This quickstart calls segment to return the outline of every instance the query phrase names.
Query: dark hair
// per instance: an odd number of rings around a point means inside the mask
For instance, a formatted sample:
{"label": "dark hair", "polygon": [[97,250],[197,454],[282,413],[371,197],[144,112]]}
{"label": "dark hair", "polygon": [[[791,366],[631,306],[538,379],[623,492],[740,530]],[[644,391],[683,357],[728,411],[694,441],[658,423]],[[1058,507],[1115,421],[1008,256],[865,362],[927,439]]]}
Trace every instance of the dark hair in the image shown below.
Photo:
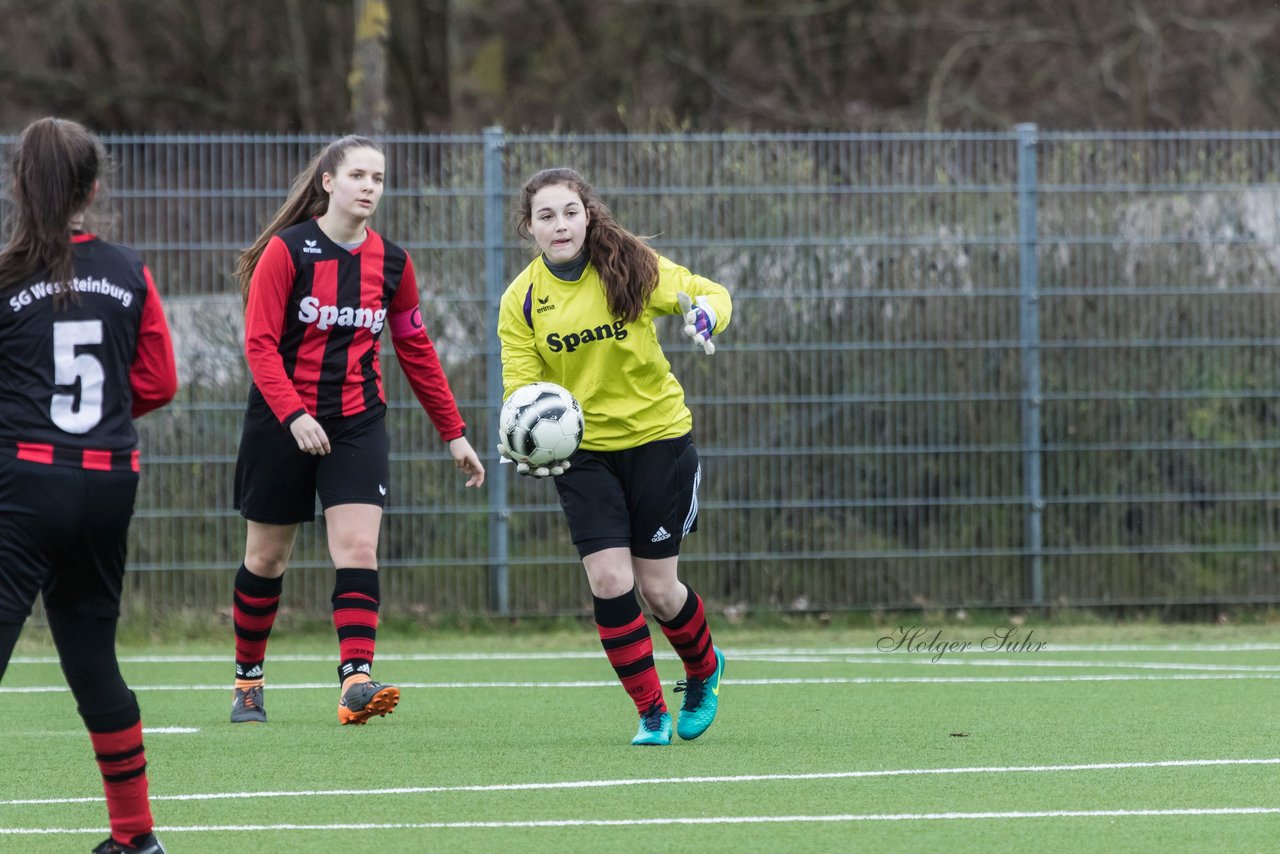
{"label": "dark hair", "polygon": [[[18,213],[12,237],[0,252],[0,291],[10,288],[42,272],[51,283],[67,284],[74,278],[74,263],[69,228],[71,218],[86,208],[92,200],[96,181],[106,162],[106,151],[96,136],[76,122],[47,116],[33,122],[24,129],[15,146],[12,158],[13,192]],[[56,305],[75,300],[77,292],[63,287],[54,297]]]}
{"label": "dark hair", "polygon": [[517,233],[523,237],[531,237],[532,199],[538,191],[548,186],[563,185],[580,197],[589,217],[583,247],[588,260],[597,270],[604,284],[609,311],[617,318],[629,324],[639,318],[648,299],[658,284],[658,255],[642,238],[626,230],[617,222],[609,208],[582,175],[570,168],[559,167],[538,171],[524,185],[515,217]]}
{"label": "dark hair", "polygon": [[277,211],[269,224],[259,235],[251,246],[238,256],[235,274],[240,283],[243,298],[247,301],[253,271],[271,238],[284,229],[309,219],[323,215],[327,211],[329,196],[322,185],[324,174],[335,175],[349,151],[359,148],[370,148],[381,153],[381,148],[370,138],[357,135],[348,135],[333,141],[311,160],[309,164],[296,177],[286,200]]}

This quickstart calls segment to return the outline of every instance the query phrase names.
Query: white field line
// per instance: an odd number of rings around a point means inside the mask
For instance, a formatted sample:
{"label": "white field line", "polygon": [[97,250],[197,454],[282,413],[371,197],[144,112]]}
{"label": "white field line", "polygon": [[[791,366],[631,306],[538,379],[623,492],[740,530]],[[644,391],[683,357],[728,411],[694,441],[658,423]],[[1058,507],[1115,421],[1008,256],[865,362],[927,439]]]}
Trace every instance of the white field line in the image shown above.
{"label": "white field line", "polygon": [[[1018,658],[993,658],[948,652],[941,655],[927,651],[916,653],[880,653],[873,656],[846,657],[798,655],[745,655],[728,651],[733,660],[760,663],[834,663],[900,665],[950,665],[1040,668],[1099,668],[1244,672],[1280,672],[1280,665],[1214,664],[1202,663],[1111,661],[1100,660],[1082,661],[1043,659],[1037,653]],[[229,659],[225,656],[158,657],[142,660],[125,657],[119,659],[121,663],[204,663],[225,666]],[[333,655],[317,655],[295,656],[271,656],[270,662],[332,662]],[[384,661],[490,660],[483,657],[460,659],[441,659],[431,656],[403,656],[378,654],[378,661]],[[530,660],[598,660],[604,656],[601,652],[588,654],[535,658]],[[14,659],[13,663],[42,664],[58,664],[57,659],[21,661]],[[675,654],[655,652],[655,659],[677,660]],[[521,660],[512,657],[493,660]]]}
{"label": "white field line", "polygon": [[[1057,644],[1043,638],[1034,641],[1047,643],[1038,655],[1067,652],[1250,652],[1280,651],[1280,643],[1200,644],[1095,644],[1083,645]],[[379,661],[545,661],[598,659],[602,654],[599,650],[584,651],[424,653],[401,654],[378,652]],[[846,647],[824,648],[726,648],[726,654],[741,660],[778,660],[791,661],[795,657],[832,657],[837,658],[860,657],[881,658],[885,653],[874,649]],[[195,663],[224,664],[230,659],[225,655],[179,654],[175,655],[128,655],[119,657],[120,663],[139,664]],[[272,662],[330,662],[332,654],[283,654],[270,656]],[[57,656],[13,656],[10,665],[58,664]],[[946,653],[950,655],[980,655],[986,653],[976,648],[964,652]],[[923,650],[916,653],[903,651],[895,654],[905,659],[927,652]],[[674,653],[658,650],[657,657],[675,659]]]}
{"label": "white field line", "polygon": [[[730,684],[740,686],[913,684],[945,685],[964,684],[1019,684],[1087,682],[1182,681],[1280,679],[1280,673],[1225,673],[1180,673],[1161,675],[1133,674],[1079,674],[1055,676],[1018,676],[996,677],[963,676],[949,677],[924,676],[914,677],[816,677],[733,679]],[[438,690],[451,689],[542,689],[617,688],[617,680],[448,682],[414,682],[397,680],[395,684],[401,688]],[[210,684],[160,685],[129,685],[136,692],[230,691],[230,685],[223,683]],[[0,687],[0,696],[68,692],[66,685]],[[301,683],[269,682],[270,690],[334,690],[333,682]]]}
{"label": "white field line", "polygon": [[1280,665],[1210,664],[1163,662],[1099,661],[1041,660],[1037,658],[1005,659],[979,658],[956,659],[949,653],[935,660],[931,657],[893,657],[846,659],[845,663],[898,665],[903,664],[932,666],[936,665],[990,667],[1063,668],[1100,668],[1227,672],[1269,672],[1280,673]]}
{"label": "white field line", "polygon": [[[1033,644],[1044,643],[1044,648],[1037,654],[1094,652],[1109,653],[1126,652],[1149,653],[1217,653],[1280,652],[1280,643],[1196,644],[1065,644],[1053,643],[1052,635],[1036,634],[1028,631],[1009,636],[1005,645],[1014,645],[1028,641]],[[867,647],[754,647],[742,649],[724,648],[725,653],[734,653],[739,657],[752,656],[881,656],[883,650],[873,649],[879,639],[868,641]],[[967,631],[950,628],[943,632],[938,644],[956,640],[968,640],[972,646],[967,650],[949,654],[968,654],[972,656],[988,653],[978,646],[992,632],[976,629]],[[902,640],[901,632],[885,631],[883,637],[894,642]],[[932,631],[913,639],[913,643],[925,643],[933,638]],[[908,656],[912,653],[901,650],[899,656]]]}
{"label": "white field line", "polygon": [[[84,739],[84,726],[76,730],[5,730],[5,739]],[[142,735],[195,735],[201,730],[194,726],[144,726],[142,730]]]}
{"label": "white field line", "polygon": [[[499,829],[523,829],[591,827],[686,826],[764,824],[947,821],[964,821],[1063,818],[1178,817],[1264,815],[1280,814],[1280,807],[1220,807],[1213,808],[1082,810],[869,814],[682,817],[623,819],[579,819],[512,821],[477,821],[393,823],[267,824],[237,825],[173,825],[154,828],[159,833],[183,833],[293,831]],[[0,828],[0,835],[96,834],[102,832],[102,828]]]}
{"label": "white field line", "polygon": [[194,734],[200,731],[197,727],[143,727],[142,732],[144,735],[155,734]]}
{"label": "white field line", "polygon": [[[729,652],[734,661],[773,664],[807,664],[840,663],[868,665],[935,665],[1036,668],[1100,668],[1227,672],[1280,672],[1280,665],[1217,664],[1199,663],[1114,661],[1078,661],[1042,658],[1043,653],[1028,654],[1019,659],[996,659],[972,652],[947,652],[943,654],[926,651],[911,653],[881,653],[851,657],[804,655],[742,655]],[[226,665],[229,659],[224,656],[178,656],[141,659],[125,657],[119,659],[122,664],[157,664],[192,663]],[[410,655],[399,656],[378,654],[380,662],[481,661],[492,660],[519,661],[518,657],[491,658],[477,656],[460,659]],[[283,655],[270,657],[271,663],[332,662],[333,655]],[[602,657],[602,652],[561,656],[532,657],[527,660],[595,660]],[[43,659],[13,660],[12,664],[57,665],[56,658]],[[655,651],[654,660],[677,660],[674,654]]]}
{"label": "white field line", "polygon": [[1222,644],[1210,643],[1170,644],[1051,644],[1050,648],[1056,651],[1085,652],[1241,652],[1260,651],[1280,651],[1280,643],[1272,642],[1254,642],[1250,643]]}
{"label": "white field line", "polygon": [[[596,659],[604,656],[601,650],[586,651],[530,652],[418,653],[408,654],[386,653],[378,652],[377,660],[402,661],[547,661]],[[229,655],[180,654],[176,655],[128,655],[119,657],[119,663],[144,664],[193,663],[226,664],[230,659]],[[332,662],[333,654],[272,654],[269,660],[273,662]],[[13,656],[10,664],[59,664],[57,656]],[[674,659],[675,653],[667,653]]]}
{"label": "white field line", "polygon": [[[1280,765],[1280,758],[1238,758],[1234,759],[1199,759],[1053,765],[952,767],[825,772],[591,780],[475,785],[280,791],[227,792],[175,795],[150,795],[151,801],[202,801],[236,799],[335,797],[387,795],[565,790],[610,788],[653,785],[724,784],[787,781],[818,781],[869,778],[981,774],[1056,773],[1204,767]],[[58,805],[103,802],[103,797],[0,800],[0,806]]]}

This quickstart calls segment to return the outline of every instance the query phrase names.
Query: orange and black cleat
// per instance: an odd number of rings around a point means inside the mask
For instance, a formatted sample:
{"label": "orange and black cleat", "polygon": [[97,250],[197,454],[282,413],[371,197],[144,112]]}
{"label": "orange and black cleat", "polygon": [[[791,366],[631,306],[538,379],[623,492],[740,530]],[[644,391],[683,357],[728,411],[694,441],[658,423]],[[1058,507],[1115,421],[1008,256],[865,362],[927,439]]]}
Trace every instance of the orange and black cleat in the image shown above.
{"label": "orange and black cleat", "polygon": [[371,681],[363,681],[351,684],[344,692],[338,706],[338,719],[342,725],[364,725],[371,717],[391,714],[400,700],[400,689],[393,685]]}

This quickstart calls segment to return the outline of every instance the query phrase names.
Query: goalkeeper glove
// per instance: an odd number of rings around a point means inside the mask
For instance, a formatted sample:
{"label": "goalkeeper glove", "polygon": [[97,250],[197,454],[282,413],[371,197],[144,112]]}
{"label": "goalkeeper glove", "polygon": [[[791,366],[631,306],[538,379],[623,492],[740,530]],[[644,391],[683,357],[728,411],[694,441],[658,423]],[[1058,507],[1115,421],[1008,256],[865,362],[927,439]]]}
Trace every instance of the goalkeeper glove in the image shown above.
{"label": "goalkeeper glove", "polygon": [[496,448],[501,456],[505,459],[516,464],[516,470],[518,474],[540,479],[550,476],[557,476],[562,474],[571,466],[568,460],[556,462],[548,466],[531,466],[527,461],[523,462],[516,459],[508,447],[500,441]]}
{"label": "goalkeeper glove", "polygon": [[695,303],[686,292],[678,292],[677,297],[685,320],[684,333],[690,337],[696,346],[700,346],[707,355],[714,355],[715,347],[711,340],[717,319],[714,310],[704,296],[698,296]]}

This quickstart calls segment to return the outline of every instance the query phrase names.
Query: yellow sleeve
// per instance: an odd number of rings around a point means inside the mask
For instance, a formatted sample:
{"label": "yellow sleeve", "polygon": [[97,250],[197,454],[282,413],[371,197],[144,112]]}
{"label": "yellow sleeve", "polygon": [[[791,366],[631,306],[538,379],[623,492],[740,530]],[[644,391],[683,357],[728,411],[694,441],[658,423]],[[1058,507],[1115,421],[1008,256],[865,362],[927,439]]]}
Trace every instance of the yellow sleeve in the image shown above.
{"label": "yellow sleeve", "polygon": [[523,307],[525,297],[531,285],[531,281],[527,275],[521,275],[511,283],[500,302],[497,333],[500,341],[504,391],[504,401],[517,388],[542,379],[544,366],[535,346],[534,331],[525,318]]}
{"label": "yellow sleeve", "polygon": [[696,301],[699,296],[704,297],[716,314],[716,324],[712,332],[719,335],[729,324],[732,312],[732,301],[727,288],[707,278],[693,274],[688,269],[660,256],[659,261],[659,287],[650,301],[665,314],[680,314],[682,310],[679,304],[677,294],[683,291]]}

